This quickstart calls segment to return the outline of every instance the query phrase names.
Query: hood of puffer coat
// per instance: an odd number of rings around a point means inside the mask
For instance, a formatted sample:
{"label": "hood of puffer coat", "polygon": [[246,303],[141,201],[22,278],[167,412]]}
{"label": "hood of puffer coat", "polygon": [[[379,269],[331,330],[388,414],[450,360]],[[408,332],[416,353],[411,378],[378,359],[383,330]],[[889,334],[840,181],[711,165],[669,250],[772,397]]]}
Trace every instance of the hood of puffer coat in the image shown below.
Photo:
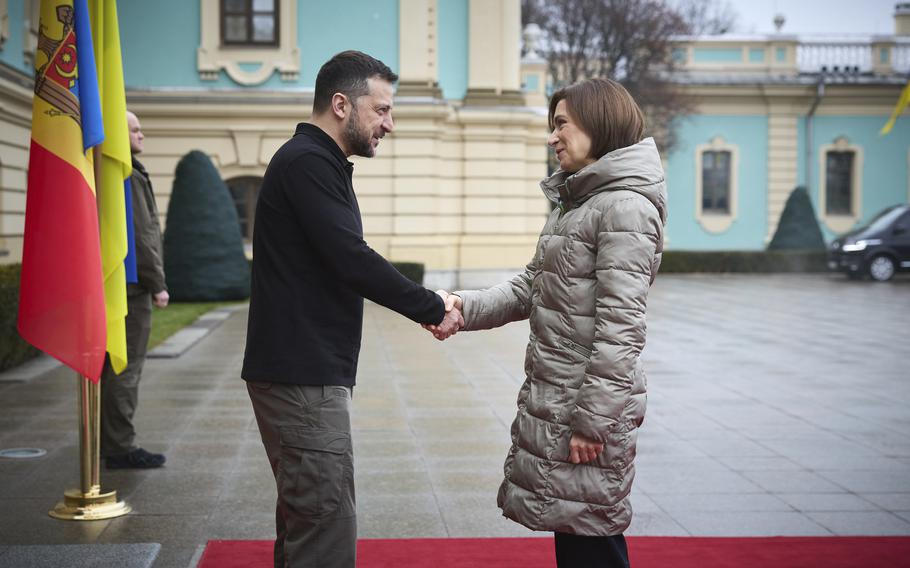
{"label": "hood of puffer coat", "polygon": [[649,137],[634,145],[612,151],[593,163],[574,173],[558,170],[551,176],[541,181],[540,186],[547,198],[556,203],[560,203],[569,208],[574,207],[596,194],[605,191],[630,190],[645,196],[657,209],[662,223],[666,223],[666,208],[665,177],[659,154],[654,139]]}

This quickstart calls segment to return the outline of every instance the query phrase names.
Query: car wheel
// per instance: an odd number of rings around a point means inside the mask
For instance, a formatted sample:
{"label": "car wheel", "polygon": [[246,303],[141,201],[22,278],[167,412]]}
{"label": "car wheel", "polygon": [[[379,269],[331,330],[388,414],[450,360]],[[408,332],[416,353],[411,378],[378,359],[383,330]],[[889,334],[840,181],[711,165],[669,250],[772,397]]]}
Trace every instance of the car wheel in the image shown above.
{"label": "car wheel", "polygon": [[890,280],[893,276],[895,272],[895,263],[891,258],[885,255],[877,255],[870,261],[868,269],[869,274],[874,281],[883,282]]}

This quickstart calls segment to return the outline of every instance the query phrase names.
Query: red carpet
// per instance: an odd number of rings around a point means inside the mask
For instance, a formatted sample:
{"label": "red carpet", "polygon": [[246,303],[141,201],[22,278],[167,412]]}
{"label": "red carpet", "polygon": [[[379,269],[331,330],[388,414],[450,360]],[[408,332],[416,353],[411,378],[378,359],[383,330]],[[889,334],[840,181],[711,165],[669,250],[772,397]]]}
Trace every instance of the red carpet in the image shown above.
{"label": "red carpet", "polygon": [[[632,568],[910,568],[910,537],[776,537],[770,538],[628,537]],[[454,539],[367,539],[358,542],[358,568],[551,568],[555,565],[552,538],[500,538]],[[272,541],[209,541],[197,568],[270,568],[272,564]]]}

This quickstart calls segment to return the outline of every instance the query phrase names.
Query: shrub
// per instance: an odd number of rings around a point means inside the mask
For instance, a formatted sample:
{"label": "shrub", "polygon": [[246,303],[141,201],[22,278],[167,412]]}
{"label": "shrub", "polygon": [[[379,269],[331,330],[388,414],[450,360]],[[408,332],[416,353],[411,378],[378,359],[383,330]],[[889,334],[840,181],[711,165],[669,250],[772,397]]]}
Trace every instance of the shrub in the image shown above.
{"label": "shrub", "polygon": [[780,218],[778,226],[774,235],[768,246],[768,250],[822,250],[826,247],[808,192],[801,186],[794,189],[788,198]]}
{"label": "shrub", "polygon": [[176,301],[215,301],[248,299],[250,292],[250,276],[249,265],[244,252],[238,217],[230,192],[207,155],[199,151],[192,151],[183,157],[177,165],[173,189],[168,208],[167,222],[164,238],[164,259],[166,279],[171,297]]}
{"label": "shrub", "polygon": [[423,284],[423,279],[425,270],[423,265],[425,264],[413,262],[392,262],[393,266],[403,275],[414,282],[421,285]]}
{"label": "shrub", "polygon": [[21,269],[21,264],[0,266],[0,371],[7,370],[37,355],[41,352],[26,342],[19,336],[16,326],[18,312],[19,284]]}
{"label": "shrub", "polygon": [[659,273],[783,273],[806,272],[823,272],[827,271],[825,251],[789,250],[785,251],[664,251]]}

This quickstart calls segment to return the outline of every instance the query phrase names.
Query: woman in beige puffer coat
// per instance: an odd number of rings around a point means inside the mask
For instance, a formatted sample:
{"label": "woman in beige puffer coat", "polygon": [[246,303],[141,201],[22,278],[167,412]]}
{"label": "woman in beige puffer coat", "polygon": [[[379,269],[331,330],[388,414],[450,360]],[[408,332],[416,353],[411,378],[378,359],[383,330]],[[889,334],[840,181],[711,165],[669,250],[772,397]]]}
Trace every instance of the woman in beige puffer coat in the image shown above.
{"label": "woman in beige puffer coat", "polygon": [[554,148],[561,168],[540,185],[547,197],[558,204],[544,226],[534,256],[524,272],[505,284],[481,291],[458,291],[452,301],[463,312],[465,330],[489,329],[530,317],[530,336],[525,363],[526,379],[518,395],[518,414],[512,426],[512,445],[504,465],[505,476],[497,498],[504,515],[530,528],[555,532],[558,566],[629,566],[623,532],[629,526],[632,513],[629,498],[634,473],[637,433],[645,414],[646,382],[639,358],[645,344],[647,295],[660,263],[666,214],[666,188],[661,162],[653,138],[642,139],[643,117],[638,106],[622,86],[610,80],[588,80],[554,93],[548,112],[552,132],[547,143]]}

